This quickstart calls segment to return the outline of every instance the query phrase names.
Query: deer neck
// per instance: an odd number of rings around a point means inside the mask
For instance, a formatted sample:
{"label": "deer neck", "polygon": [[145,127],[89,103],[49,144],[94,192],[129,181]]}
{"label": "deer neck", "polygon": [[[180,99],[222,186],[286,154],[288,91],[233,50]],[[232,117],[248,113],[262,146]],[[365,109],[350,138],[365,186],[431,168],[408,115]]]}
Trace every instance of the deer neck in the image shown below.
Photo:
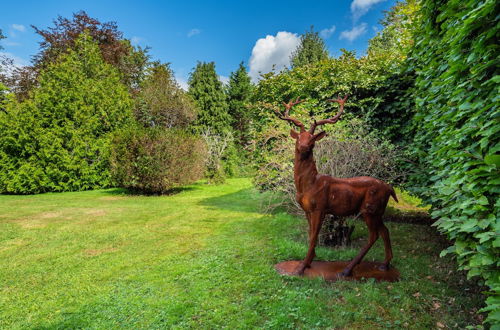
{"label": "deer neck", "polygon": [[302,193],[308,190],[315,183],[318,172],[316,166],[312,150],[307,155],[303,155],[297,152],[295,153],[294,170],[294,179],[297,193]]}

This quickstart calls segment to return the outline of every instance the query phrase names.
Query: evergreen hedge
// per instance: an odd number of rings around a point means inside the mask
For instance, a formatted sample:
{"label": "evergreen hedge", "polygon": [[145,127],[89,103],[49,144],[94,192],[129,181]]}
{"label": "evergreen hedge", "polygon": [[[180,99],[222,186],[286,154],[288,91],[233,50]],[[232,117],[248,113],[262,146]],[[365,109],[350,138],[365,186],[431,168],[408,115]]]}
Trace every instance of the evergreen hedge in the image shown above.
{"label": "evergreen hedge", "polygon": [[423,170],[418,178],[421,185],[421,191],[433,205],[433,216],[439,219],[436,224],[455,244],[442,253],[455,253],[461,268],[468,271],[469,277],[481,276],[490,289],[483,311],[489,312],[487,323],[500,324],[500,130],[498,58],[498,0],[422,0],[422,27],[416,33],[416,43],[412,63],[416,63],[417,114],[415,120],[417,125],[416,138],[418,153]]}

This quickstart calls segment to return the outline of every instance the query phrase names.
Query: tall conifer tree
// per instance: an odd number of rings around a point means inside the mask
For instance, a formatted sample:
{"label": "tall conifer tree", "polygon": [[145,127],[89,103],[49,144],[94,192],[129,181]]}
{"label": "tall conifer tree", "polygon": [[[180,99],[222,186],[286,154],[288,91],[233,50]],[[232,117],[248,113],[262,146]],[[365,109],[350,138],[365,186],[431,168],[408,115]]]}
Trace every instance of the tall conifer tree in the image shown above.
{"label": "tall conifer tree", "polygon": [[231,117],[228,112],[228,108],[223,86],[216,73],[214,62],[204,63],[206,62],[198,62],[197,66],[191,73],[188,81],[189,87],[188,93],[194,100],[198,108],[197,120],[194,125],[197,130],[201,131],[209,129],[216,134],[222,134],[231,129]]}
{"label": "tall conifer tree", "polygon": [[317,62],[328,58],[329,57],[324,40],[319,36],[318,32],[315,32],[312,26],[310,30],[301,36],[300,43],[295,51],[291,54],[291,61],[292,67],[297,67]]}
{"label": "tall conifer tree", "polygon": [[232,125],[238,142],[242,145],[248,144],[251,123],[253,118],[251,111],[247,106],[252,92],[253,85],[245,67],[242,62],[239,67],[235,72],[231,73],[227,91],[228,98],[229,112],[232,118]]}

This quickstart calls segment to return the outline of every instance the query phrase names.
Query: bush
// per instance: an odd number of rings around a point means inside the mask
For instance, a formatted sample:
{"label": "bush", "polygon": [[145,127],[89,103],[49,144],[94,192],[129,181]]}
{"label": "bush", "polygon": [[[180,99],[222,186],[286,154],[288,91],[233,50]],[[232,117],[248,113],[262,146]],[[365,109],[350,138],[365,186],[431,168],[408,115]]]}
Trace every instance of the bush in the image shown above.
{"label": "bush", "polygon": [[115,136],[111,153],[111,169],[113,177],[120,186],[136,191],[147,193],[165,193],[176,187],[194,182],[203,176],[204,162],[206,157],[205,146],[201,140],[184,130],[174,129],[131,127],[120,132]]}

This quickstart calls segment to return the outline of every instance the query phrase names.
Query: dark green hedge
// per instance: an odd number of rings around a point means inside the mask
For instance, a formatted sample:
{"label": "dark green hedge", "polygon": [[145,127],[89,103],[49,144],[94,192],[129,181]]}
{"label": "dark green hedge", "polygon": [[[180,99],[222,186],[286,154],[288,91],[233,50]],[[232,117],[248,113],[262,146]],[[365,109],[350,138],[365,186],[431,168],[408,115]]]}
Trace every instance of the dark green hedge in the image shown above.
{"label": "dark green hedge", "polygon": [[469,276],[481,276],[489,287],[487,305],[483,310],[489,312],[487,321],[494,325],[500,323],[500,125],[498,73],[498,0],[423,0],[422,5],[422,25],[416,36],[416,42],[412,62],[418,75],[416,85],[418,113],[414,119],[418,126],[416,139],[423,170],[417,178],[421,185],[421,193],[427,196],[433,206],[433,216],[439,219],[436,224],[455,244],[443,253],[454,252],[461,268],[467,270]]}

